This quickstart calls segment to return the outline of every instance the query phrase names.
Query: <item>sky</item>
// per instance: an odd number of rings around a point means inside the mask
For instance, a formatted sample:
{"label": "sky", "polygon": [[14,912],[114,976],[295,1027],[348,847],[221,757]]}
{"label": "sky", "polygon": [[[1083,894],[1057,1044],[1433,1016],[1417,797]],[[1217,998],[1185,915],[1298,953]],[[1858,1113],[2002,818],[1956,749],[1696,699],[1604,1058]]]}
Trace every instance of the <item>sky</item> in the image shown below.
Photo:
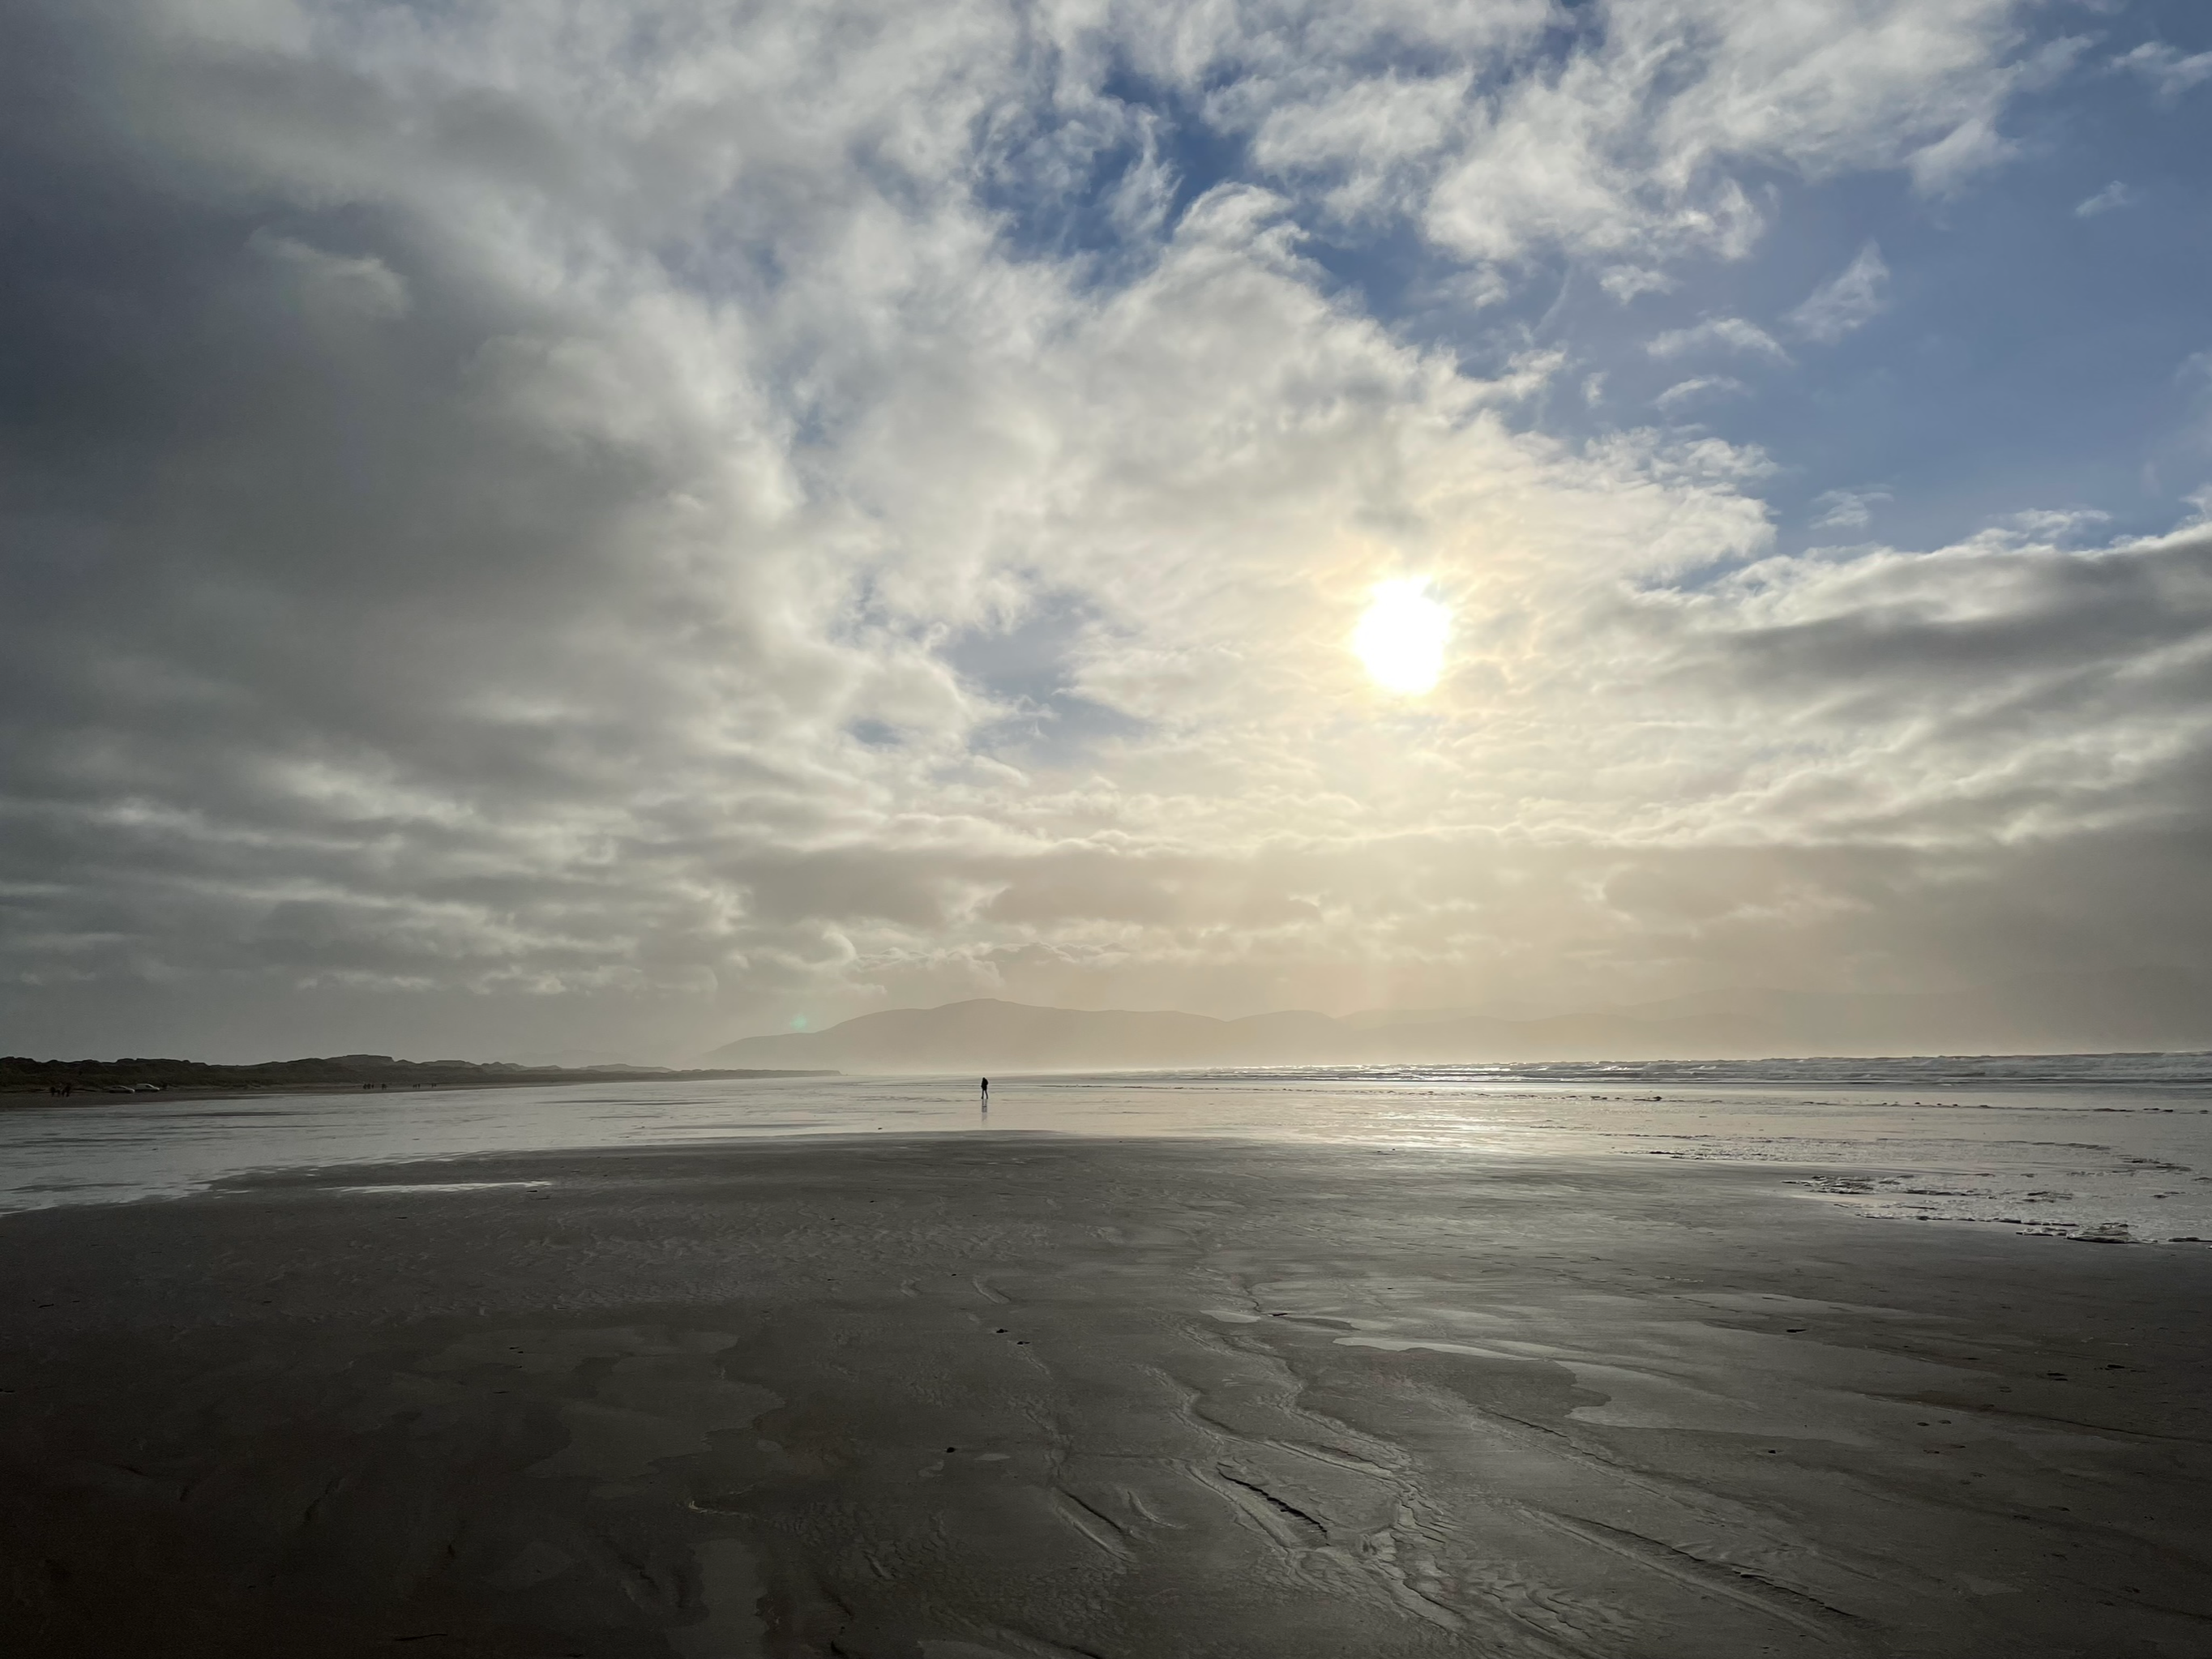
{"label": "sky", "polygon": [[[1370,0],[741,4],[689,0],[14,0],[0,28],[0,1045],[27,1054],[683,1060],[732,1037],[968,997],[1215,1012],[1447,1006],[1539,1014],[1728,987],[1938,990],[2033,975],[2212,964],[2212,10],[2192,0]],[[1379,599],[1430,630],[1360,632]]]}

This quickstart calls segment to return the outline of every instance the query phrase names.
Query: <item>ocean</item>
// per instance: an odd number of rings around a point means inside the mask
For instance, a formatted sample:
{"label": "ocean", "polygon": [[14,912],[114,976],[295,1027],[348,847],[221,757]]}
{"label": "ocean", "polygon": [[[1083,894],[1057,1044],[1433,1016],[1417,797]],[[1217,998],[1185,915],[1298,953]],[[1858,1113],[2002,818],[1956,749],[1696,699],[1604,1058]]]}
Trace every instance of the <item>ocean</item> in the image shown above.
{"label": "ocean", "polygon": [[[361,1167],[360,1195],[397,1199],[402,1189],[374,1180],[374,1165],[493,1153],[683,1146],[759,1139],[997,1134],[1264,1138],[1500,1158],[1624,1157],[1729,1161],[1771,1166],[1778,1186],[1882,1220],[1978,1224],[2095,1242],[2212,1241],[2212,1054],[2189,1054],[1571,1063],[1056,1074],[994,1078],[987,1114],[973,1078],[831,1077],[265,1096],[233,1099],[115,1098],[111,1103],[15,1107],[0,1113],[0,1211],[178,1197],[254,1175]],[[469,1185],[420,1180],[404,1188],[421,1201]]]}

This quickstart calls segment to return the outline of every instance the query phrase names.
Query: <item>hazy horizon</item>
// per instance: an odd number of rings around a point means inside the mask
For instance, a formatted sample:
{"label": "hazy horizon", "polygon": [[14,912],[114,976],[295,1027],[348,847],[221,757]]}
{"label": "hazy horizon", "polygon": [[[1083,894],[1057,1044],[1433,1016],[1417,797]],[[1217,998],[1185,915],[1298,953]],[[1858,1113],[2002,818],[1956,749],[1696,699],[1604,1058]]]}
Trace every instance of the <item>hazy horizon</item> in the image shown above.
{"label": "hazy horizon", "polygon": [[[2045,975],[1934,993],[1804,992],[1787,988],[1729,987],[1625,1003],[1544,1007],[1533,1012],[1492,1007],[1372,1008],[1342,1012],[1285,1008],[1221,1014],[1144,1005],[1067,1006],[984,996],[869,1011],[837,1021],[741,1032],[702,1051],[647,1054],[573,1045],[471,1054],[368,1050],[313,1056],[289,1050],[181,1054],[36,1054],[34,1060],[165,1059],[239,1066],[305,1058],[373,1059],[583,1068],[637,1066],[659,1069],[771,1063],[748,1046],[787,1038],[828,1038],[898,1020],[918,1022],[970,1011],[1175,1021],[1257,1033],[1255,1047],[1221,1063],[1301,1064],[1316,1056],[1293,1052],[1269,1060],[1266,1036],[1292,1033],[1302,1021],[1386,1040],[1370,1054],[1347,1046],[1336,1063],[1397,1064],[1387,1040],[1409,1033],[1482,1027],[1502,1034],[1547,1032],[1544,1049],[1465,1054],[1464,1060],[1555,1061],[1641,1059],[1674,1060],[1858,1055],[1900,1059],[1968,1055],[2072,1055],[2212,1053],[2212,1005],[2198,976],[2169,967],[2146,967],[2104,975]],[[1085,1072],[1116,1068],[1112,1049],[1077,1062],[1048,1062],[1047,1069]],[[1672,1047],[1637,1048],[1638,1035],[1662,1034]],[[1140,1069],[1158,1063],[1133,1050],[1125,1065]],[[800,1064],[805,1050],[793,1047],[781,1062]],[[1698,1048],[1716,1030],[1736,1036]]]}
{"label": "hazy horizon", "polygon": [[829,1066],[877,1073],[1012,1070],[1082,1072],[1135,1068],[1741,1060],[1782,1057],[2193,1054],[2212,1049],[2212,1022],[2202,981],[2186,974],[2148,972],[2106,976],[2047,976],[1935,997],[1738,990],[1515,1020],[1470,1010],[1379,1011],[1341,1020],[1311,1011],[1276,1011],[1226,1021],[1177,1010],[1068,1009],[987,999],[867,1014],[820,1030],[744,1036],[698,1056],[704,1065]]}
{"label": "hazy horizon", "polygon": [[392,0],[23,1],[0,16],[0,1050],[43,1055],[582,1054],[679,1064],[735,1037],[966,999],[1207,1013],[1455,1007],[1526,1019],[1739,988],[1951,996],[2035,975],[2212,970],[2212,13],[2174,0],[1387,3],[724,7],[689,0],[432,6]]}

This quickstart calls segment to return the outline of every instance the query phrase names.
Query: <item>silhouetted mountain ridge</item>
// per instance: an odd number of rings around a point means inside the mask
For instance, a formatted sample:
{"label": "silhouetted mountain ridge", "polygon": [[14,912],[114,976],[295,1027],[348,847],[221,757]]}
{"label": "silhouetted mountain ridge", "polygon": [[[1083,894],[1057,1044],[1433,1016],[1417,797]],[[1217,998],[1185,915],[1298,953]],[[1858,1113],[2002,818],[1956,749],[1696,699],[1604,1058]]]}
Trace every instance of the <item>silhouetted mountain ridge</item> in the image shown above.
{"label": "silhouetted mountain ridge", "polygon": [[1445,1010],[1372,1011],[1340,1018],[1302,1010],[1227,1019],[1173,1011],[1070,1010],[988,1000],[866,1014],[820,1031],[741,1038],[704,1056],[707,1064],[834,1067],[849,1071],[1031,1071],[1319,1064],[1494,1062],[1560,1060],[1749,1059],[1785,1056],[2192,1050],[2212,1047],[2212,1003],[2197,978],[2176,969],[2145,969],[2107,975],[2031,976],[1983,988],[1945,993],[1835,993],[1762,989],[1713,990],[1636,1005],[1537,1018],[1507,1018]]}

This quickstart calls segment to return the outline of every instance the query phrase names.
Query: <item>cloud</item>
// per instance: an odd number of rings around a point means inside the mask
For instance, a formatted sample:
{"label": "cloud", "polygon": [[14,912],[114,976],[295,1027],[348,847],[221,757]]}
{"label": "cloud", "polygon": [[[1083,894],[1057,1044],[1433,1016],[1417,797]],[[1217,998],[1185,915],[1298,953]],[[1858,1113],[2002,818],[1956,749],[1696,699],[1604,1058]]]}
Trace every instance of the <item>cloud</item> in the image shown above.
{"label": "cloud", "polygon": [[1394,74],[1336,83],[1310,101],[1280,104],[1268,109],[1252,135],[1252,155],[1261,167],[1276,173],[1317,172],[1336,175],[1323,199],[1337,216],[1356,218],[1378,210],[1404,208],[1406,190],[1415,186],[1424,163],[1449,149],[1458,137],[1471,78],[1463,74],[1404,78]]}
{"label": "cloud", "polygon": [[2077,216],[2087,218],[2133,205],[2139,200],[2138,195],[2127,184],[2115,179],[2078,204],[2074,210]]}
{"label": "cloud", "polygon": [[1608,295],[1622,304],[1629,303],[1643,293],[1670,293],[1679,285],[1674,279],[1660,271],[1634,265],[1613,265],[1601,273],[1600,283]]}
{"label": "cloud", "polygon": [[1436,245],[1479,264],[1517,264],[1553,251],[1607,258],[1619,274],[1691,255],[1744,256],[1766,222],[1750,181],[1778,173],[1805,179],[1909,166],[1929,187],[1954,188],[2002,148],[1992,126],[2014,94],[2052,72],[2036,55],[2021,59],[2016,0],[1879,0],[1846,13],[1717,0],[1560,10],[1535,0],[1480,7],[1386,6],[1339,16],[1278,8],[1226,9],[1152,33],[1158,14],[1133,8],[1134,63],[1204,105],[1218,128],[1247,136],[1255,161],[1285,183],[1318,181],[1321,199],[1335,216],[1400,216],[1419,225]]}
{"label": "cloud", "polygon": [[1999,124],[2006,102],[2021,93],[2041,90],[2063,78],[2094,43],[2089,36],[2065,36],[2049,40],[2027,55],[2004,64],[1978,86],[1979,104],[1963,110],[1963,117],[1948,133],[1908,155],[1905,162],[1917,192],[1930,198],[1947,198],[1960,194],[1973,180],[2020,155],[2020,147],[2000,132]]}
{"label": "cloud", "polygon": [[246,246],[282,271],[295,301],[324,323],[387,321],[404,316],[410,304],[405,282],[379,258],[337,255],[264,228],[252,232]]}
{"label": "cloud", "polygon": [[2019,148],[1997,131],[1993,117],[1981,112],[1964,121],[1942,138],[1911,154],[1907,164],[1915,188],[1925,196],[1945,197],[1959,193],[1973,178],[2015,157]]}
{"label": "cloud", "polygon": [[[1774,558],[1765,454],[1682,428],[1548,433],[1527,412],[1587,359],[1551,342],[1486,371],[1381,321],[1330,268],[1316,226],[1400,214],[1498,295],[1545,249],[1636,269],[1744,250],[1769,211],[1754,175],[1893,167],[2010,88],[2015,8],[1954,1],[1832,9],[1694,3],[1555,15],[1550,6],[1012,15],[997,7],[738,9],[657,1],[571,7],[556,32],[528,9],[18,7],[0,27],[0,150],[34,234],[0,247],[0,514],[12,555],[0,571],[0,1015],[19,1046],[218,1051],[573,1048],[685,1056],[750,1025],[973,993],[1225,1006],[1669,990],[1686,978],[1958,974],[2212,938],[2182,871],[2202,866],[2206,547],[2183,536],[2083,553],[2019,525],[1936,550]],[[1379,697],[1343,644],[1376,581],[1419,573],[1455,609],[1454,671],[1418,709]],[[1787,357],[1755,323],[1725,315],[1660,335],[1649,355]],[[2001,896],[2028,875],[2048,908],[2022,922]],[[1191,137],[1249,138],[1244,172]]]}
{"label": "cloud", "polygon": [[1875,507],[1890,503],[1895,498],[1889,491],[1880,489],[1856,490],[1838,490],[1825,491],[1814,499],[1815,515],[1810,522],[1813,529],[1862,529],[1871,523]]}
{"label": "cloud", "polygon": [[1832,343],[1863,325],[1887,307],[1889,272],[1877,244],[1868,242],[1843,272],[1820,288],[1789,315],[1789,321],[1800,333],[1820,343]]}
{"label": "cloud", "polygon": [[1663,331],[1647,343],[1646,350],[1653,357],[1667,360],[1702,352],[1723,351],[1752,355],[1778,363],[1788,363],[1788,354],[1764,329],[1738,316],[1707,319],[1695,325]]}
{"label": "cloud", "polygon": [[2030,509],[2008,515],[2007,523],[2022,534],[2056,545],[2084,532],[2109,524],[2112,515],[2100,509],[2077,507],[2059,509]]}
{"label": "cloud", "polygon": [[1662,411],[1672,415],[1686,404],[1716,398],[1748,395],[1751,389],[1743,382],[1732,377],[1720,376],[1700,376],[1675,383],[1659,394],[1654,402]]}
{"label": "cloud", "polygon": [[[1993,805],[2017,828],[2055,831],[2112,798],[2090,781],[2132,772],[2181,787],[2207,744],[2208,726],[2184,710],[2205,672],[2200,654],[2212,624],[2212,545],[2199,530],[2082,553],[2063,551],[2037,531],[1992,533],[1930,555],[1880,554],[1837,565],[1809,557],[1751,566],[1725,601],[1695,603],[1726,630],[1711,639],[1750,684],[1785,699],[1808,692],[1822,700],[1819,717],[1870,740],[1884,727],[1909,739],[1914,759],[1893,774],[1861,773],[1864,807],[1911,815],[1923,833],[1944,833]],[[1974,775],[1938,776],[1946,763],[1962,764]],[[2090,775],[2077,769],[2101,750]]]}
{"label": "cloud", "polygon": [[2113,69],[2135,74],[2148,82],[2161,99],[2172,100],[2212,78],[2212,50],[2185,56],[2172,46],[2163,42],[2145,42],[2112,60]]}

